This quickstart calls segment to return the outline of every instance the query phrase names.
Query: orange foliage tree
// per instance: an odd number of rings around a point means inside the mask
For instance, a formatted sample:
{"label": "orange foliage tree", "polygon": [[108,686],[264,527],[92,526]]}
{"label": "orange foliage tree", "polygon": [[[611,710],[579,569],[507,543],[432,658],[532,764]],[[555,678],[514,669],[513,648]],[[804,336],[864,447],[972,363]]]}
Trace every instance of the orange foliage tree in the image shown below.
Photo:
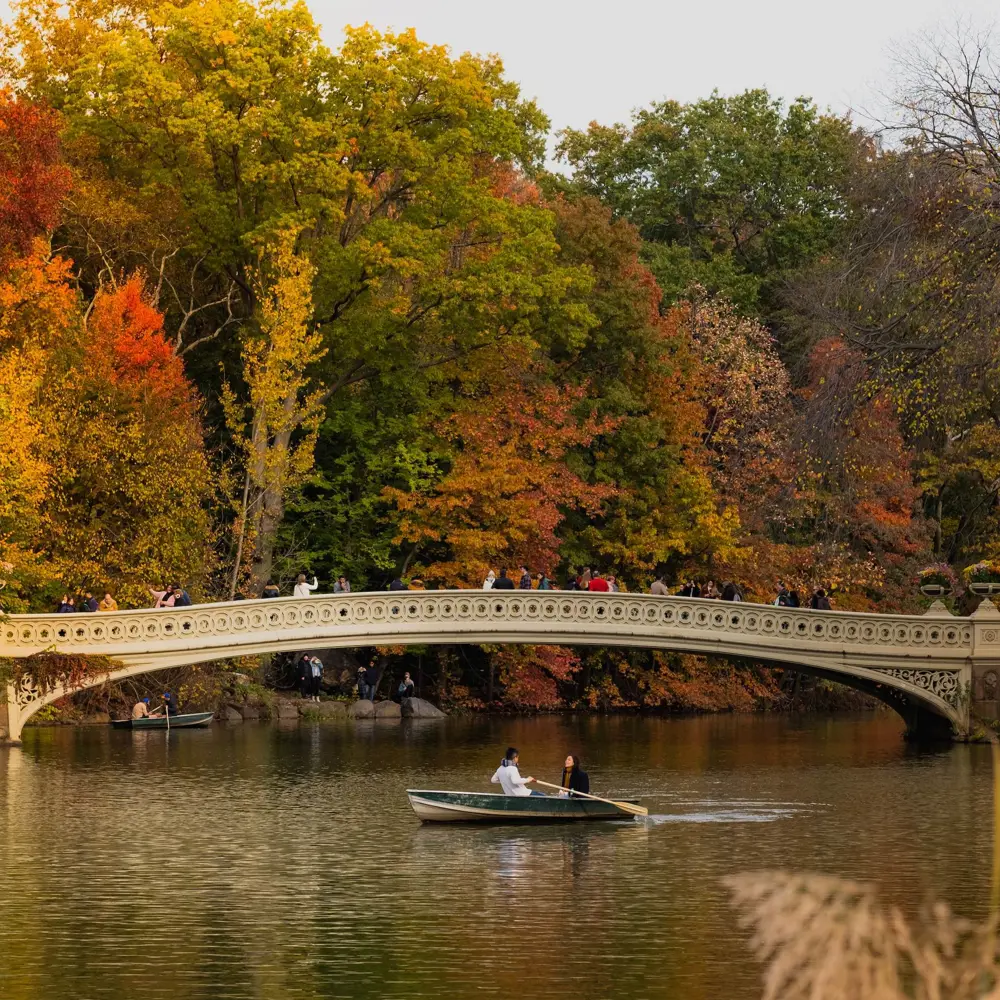
{"label": "orange foliage tree", "polygon": [[62,201],[70,188],[70,171],[61,161],[59,134],[60,121],[57,115],[47,108],[13,96],[9,91],[0,91],[0,252],[8,258],[15,254],[27,254],[37,236],[52,229],[58,220]]}
{"label": "orange foliage tree", "polygon": [[448,472],[433,486],[406,491],[390,487],[384,492],[400,512],[398,541],[415,547],[418,568],[428,580],[448,586],[479,585],[490,568],[515,570],[520,564],[552,575],[559,561],[559,526],[571,508],[593,515],[614,492],[611,486],[588,483],[568,466],[567,457],[573,448],[589,445],[597,436],[612,430],[616,421],[577,411],[586,393],[583,388],[558,388],[527,371],[514,372],[510,384],[502,384],[509,372],[503,367],[496,372],[496,389],[448,419],[442,433],[452,450]]}
{"label": "orange foliage tree", "polygon": [[676,572],[682,565],[702,563],[715,552],[725,552],[734,544],[738,526],[735,508],[722,500],[711,477],[711,456],[704,444],[705,406],[697,391],[708,375],[692,346],[690,330],[674,314],[661,315],[661,293],[652,275],[640,258],[641,242],[633,225],[613,218],[609,210],[591,197],[558,197],[551,202],[562,252],[568,262],[587,268],[593,280],[585,302],[597,319],[584,338],[565,343],[555,334],[546,346],[562,377],[586,386],[588,397],[598,413],[615,419],[614,431],[595,440],[580,458],[594,482],[614,486],[615,492],[599,518],[569,517],[563,554],[570,566],[598,565],[632,588],[646,587],[657,571]]}
{"label": "orange foliage tree", "polygon": [[75,358],[52,391],[54,431],[49,443],[53,473],[52,491],[43,509],[49,558],[59,583],[71,589],[112,589],[127,604],[148,602],[147,586],[173,582],[198,590],[210,564],[211,523],[208,505],[213,489],[194,392],[162,331],[162,316],[148,303],[140,278],[133,277],[119,286],[98,292],[87,323],[76,328]]}

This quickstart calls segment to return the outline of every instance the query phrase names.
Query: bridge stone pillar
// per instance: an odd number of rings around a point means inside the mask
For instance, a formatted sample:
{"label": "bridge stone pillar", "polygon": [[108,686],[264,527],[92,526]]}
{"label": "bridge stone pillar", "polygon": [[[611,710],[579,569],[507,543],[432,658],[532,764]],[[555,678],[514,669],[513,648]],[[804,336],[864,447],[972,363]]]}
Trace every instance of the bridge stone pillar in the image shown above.
{"label": "bridge stone pillar", "polygon": [[974,715],[985,721],[1000,720],[1000,612],[989,598],[984,598],[971,617],[973,633],[971,709]]}
{"label": "bridge stone pillar", "polygon": [[21,740],[21,736],[25,720],[24,713],[19,703],[16,690],[12,684],[7,684],[6,689],[6,701],[0,704],[0,744],[6,743],[19,744]]}
{"label": "bridge stone pillar", "polygon": [[14,694],[10,685],[7,685],[4,700],[0,701],[0,746],[9,740],[10,726],[10,712],[9,705],[14,703],[13,698]]}

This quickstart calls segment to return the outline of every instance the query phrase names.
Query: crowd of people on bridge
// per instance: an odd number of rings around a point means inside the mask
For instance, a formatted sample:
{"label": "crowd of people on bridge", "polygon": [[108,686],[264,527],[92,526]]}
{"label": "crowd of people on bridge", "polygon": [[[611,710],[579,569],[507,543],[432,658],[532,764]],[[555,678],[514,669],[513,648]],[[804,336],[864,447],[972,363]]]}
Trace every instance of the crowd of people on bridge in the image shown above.
{"label": "crowd of people on bridge", "polygon": [[118,605],[116,601],[108,591],[99,602],[90,591],[86,591],[77,597],[65,593],[55,609],[57,613],[89,613],[118,611]]}
{"label": "crowd of people on bridge", "polygon": [[[481,587],[484,591],[520,590],[558,590],[595,593],[623,593],[627,589],[615,575],[585,565],[580,573],[571,573],[561,588],[544,572],[533,572],[524,564],[515,573],[509,573],[507,568],[500,568],[499,574],[490,568]],[[655,596],[671,596],[737,602],[744,602],[746,598],[739,584],[728,580],[717,583],[712,579],[702,582],[693,578],[685,579],[673,594],[664,575],[660,575],[650,584],[649,593]],[[118,611],[118,605],[109,591],[99,602],[89,590],[76,597],[64,594],[56,609],[57,613],[98,612]],[[187,591],[177,582],[161,590],[148,588],[155,608],[186,607],[193,603]],[[781,607],[798,608],[803,606],[799,591],[778,580],[773,605]],[[310,583],[305,573],[299,573],[293,586],[292,597],[307,598],[319,590],[319,581],[314,574]],[[397,574],[386,588],[389,592],[427,590],[421,577],[413,577],[407,583]],[[826,589],[819,587],[814,589],[806,605],[813,610],[832,610],[831,598]],[[269,578],[259,596],[265,600],[282,597],[281,588]],[[347,577],[341,573],[335,580],[332,593],[337,594],[352,593],[352,587]],[[236,594],[236,600],[246,599],[244,594]]]}

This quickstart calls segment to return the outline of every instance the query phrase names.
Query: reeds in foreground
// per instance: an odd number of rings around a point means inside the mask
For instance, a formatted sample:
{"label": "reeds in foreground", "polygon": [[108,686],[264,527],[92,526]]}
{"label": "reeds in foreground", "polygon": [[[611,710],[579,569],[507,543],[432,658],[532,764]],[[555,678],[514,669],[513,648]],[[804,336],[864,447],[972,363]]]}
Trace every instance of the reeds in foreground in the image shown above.
{"label": "reeds in foreground", "polygon": [[994,850],[990,918],[980,923],[958,918],[943,901],[931,904],[911,921],[896,907],[881,903],[874,885],[819,875],[769,871],[747,873],[725,879],[740,915],[740,925],[751,930],[751,948],[764,966],[764,1000],[1000,1000],[1000,955],[997,936],[1000,895],[1000,747],[993,745],[994,801]]}
{"label": "reeds in foreground", "polygon": [[924,910],[916,921],[908,921],[896,907],[881,904],[872,885],[829,877],[768,871],[741,875],[725,880],[741,913],[740,925],[752,929],[751,949],[764,965],[764,1000],[996,1000],[1000,1000],[1000,969],[995,920],[980,925],[955,916],[946,904],[936,903]]}

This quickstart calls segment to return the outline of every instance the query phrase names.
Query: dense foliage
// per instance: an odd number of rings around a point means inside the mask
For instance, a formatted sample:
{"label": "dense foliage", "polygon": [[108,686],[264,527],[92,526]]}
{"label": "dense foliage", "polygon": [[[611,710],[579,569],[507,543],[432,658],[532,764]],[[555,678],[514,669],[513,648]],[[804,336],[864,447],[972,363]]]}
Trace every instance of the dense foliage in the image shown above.
{"label": "dense foliage", "polygon": [[[352,29],[338,52],[326,48],[305,5],[263,0],[211,0],[207,3],[21,0],[4,34],[2,64],[8,88],[0,97],[0,570],[5,610],[49,610],[63,594],[111,592],[123,607],[147,603],[149,589],[180,582],[198,600],[257,594],[271,577],[287,592],[299,571],[379,590],[397,575],[430,586],[479,586],[488,570],[544,572],[559,585],[588,565],[614,575],[622,589],[646,589],[653,578],[735,580],[748,599],[773,600],[779,580],[805,597],[822,585],[841,607],[915,610],[917,570],[933,562],[961,567],[1000,556],[1000,469],[996,266],[1000,135],[936,130],[931,83],[903,106],[907,140],[887,152],[848,119],[759,92],[653,105],[630,122],[561,135],[566,176],[542,170],[547,121],[491,57],[457,56],[405,34]],[[418,661],[429,692],[467,705],[749,707],[776,694],[769,673],[659,654],[528,647],[384,653],[393,671]]]}

